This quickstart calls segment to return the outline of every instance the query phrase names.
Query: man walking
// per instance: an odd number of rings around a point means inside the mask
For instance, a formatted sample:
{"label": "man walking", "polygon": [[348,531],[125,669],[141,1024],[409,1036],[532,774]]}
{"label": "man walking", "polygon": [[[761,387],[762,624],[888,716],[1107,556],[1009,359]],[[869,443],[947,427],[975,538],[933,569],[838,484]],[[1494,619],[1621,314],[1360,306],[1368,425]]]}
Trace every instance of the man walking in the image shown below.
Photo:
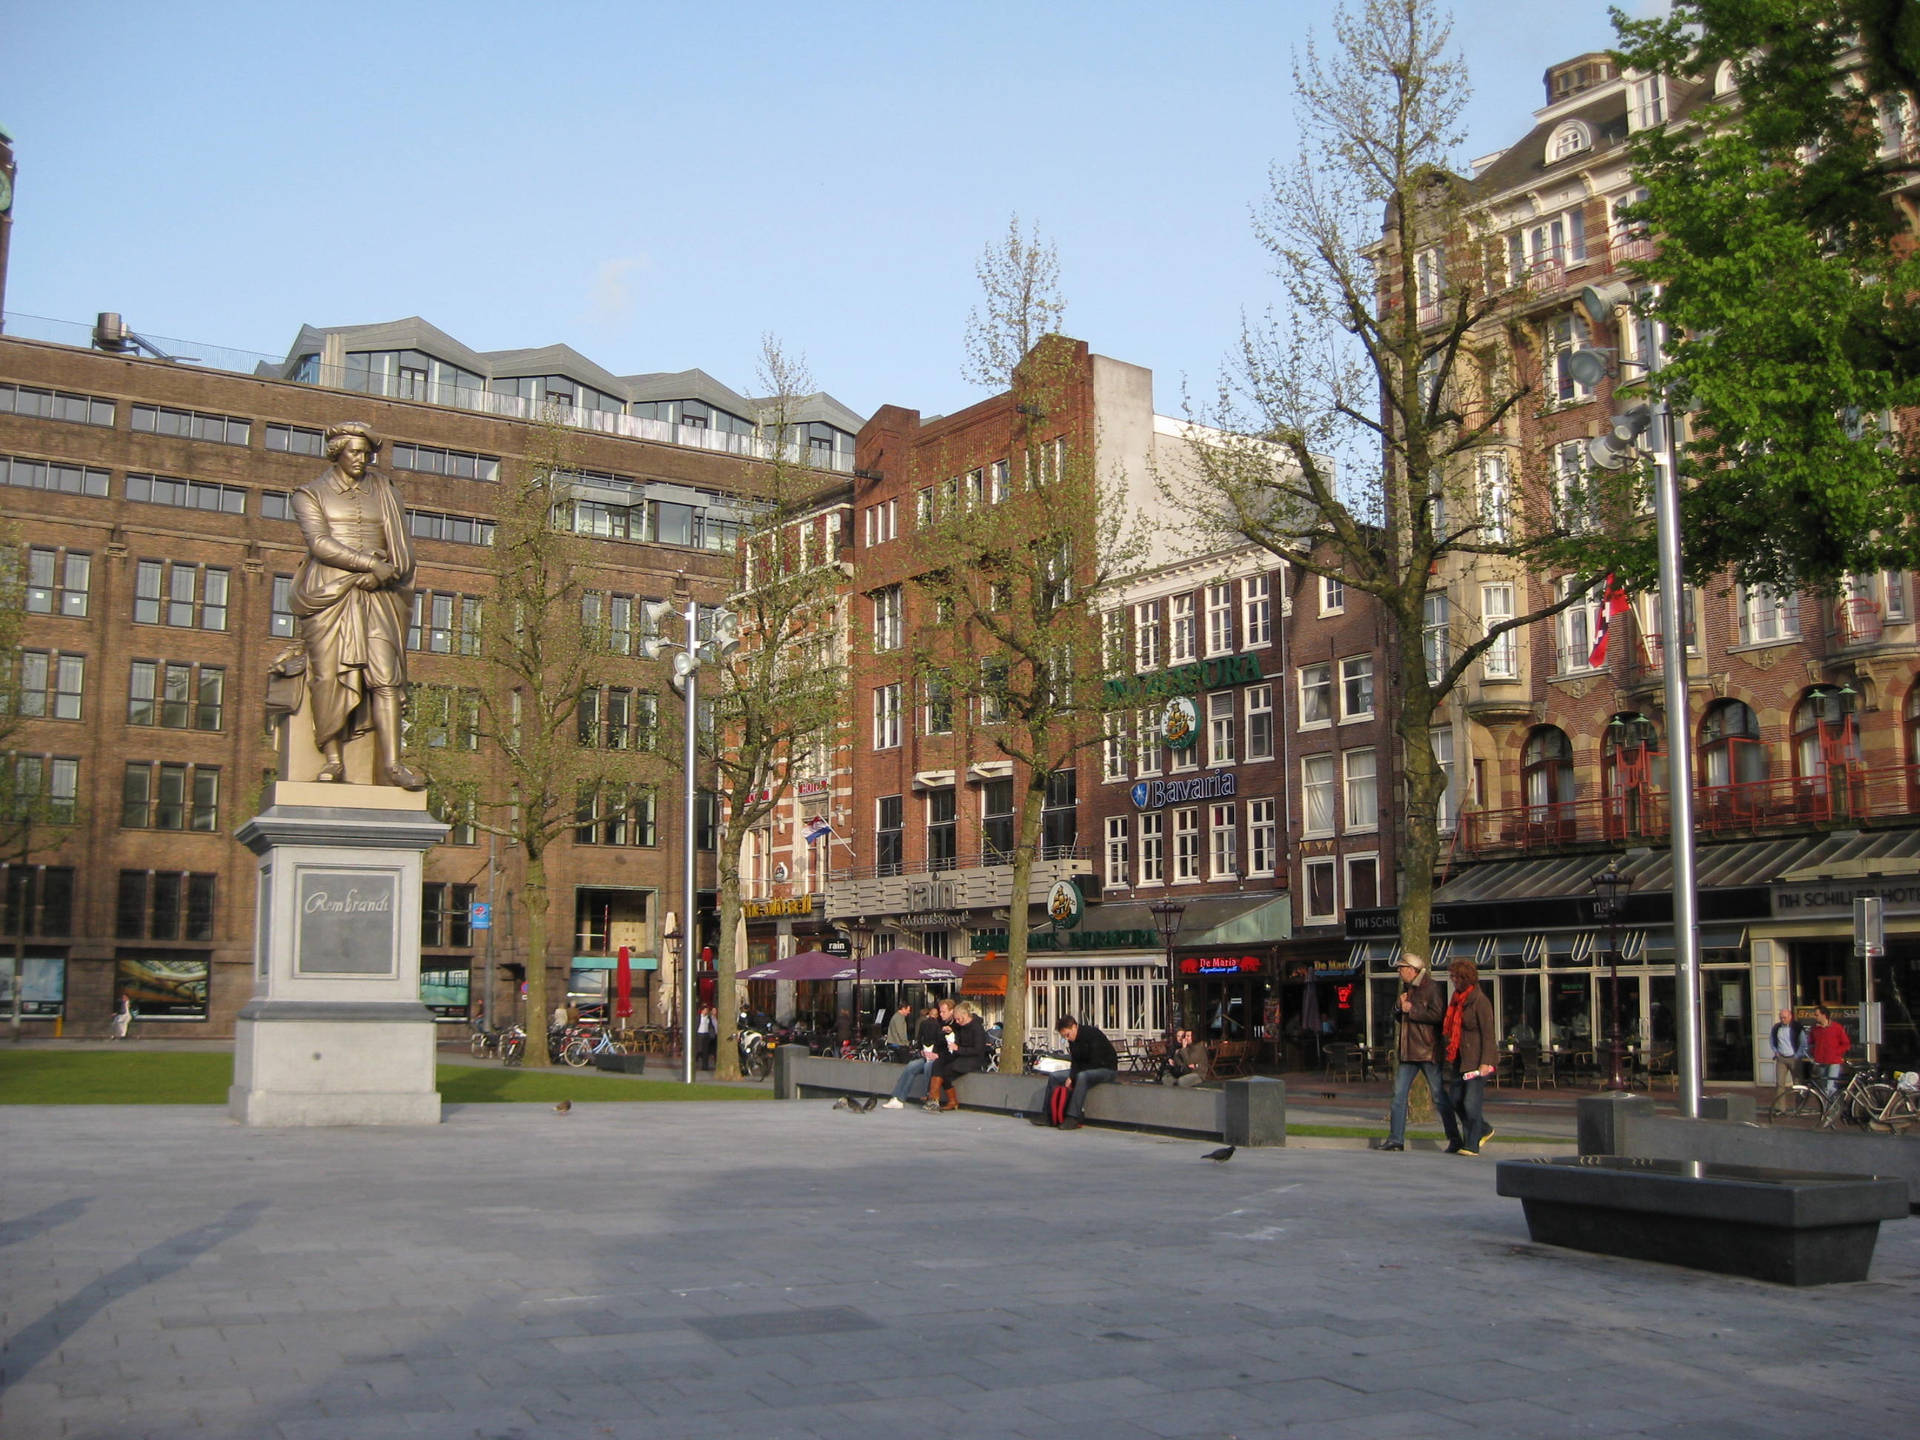
{"label": "man walking", "polygon": [[1770,1046],[1775,1068],[1776,1087],[1774,1098],[1777,1102],[1797,1080],[1803,1063],[1809,1057],[1807,1029],[1797,1021],[1791,1009],[1783,1009],[1778,1014],[1778,1021],[1770,1031]]}
{"label": "man walking", "polygon": [[1851,1042],[1845,1027],[1834,1020],[1828,1008],[1823,1005],[1816,1008],[1816,1018],[1810,1041],[1811,1059],[1823,1075],[1822,1089],[1830,1101],[1837,1092],[1846,1057],[1851,1047]]}
{"label": "man walking", "polygon": [[1402,988],[1395,1007],[1398,1026],[1396,1053],[1398,1062],[1392,1101],[1389,1138],[1378,1147],[1384,1151],[1404,1151],[1409,1092],[1416,1073],[1424,1076],[1435,1107],[1442,1121],[1450,1149],[1457,1153],[1461,1143],[1456,1119],[1442,1084],[1437,1060],[1440,1025],[1447,1006],[1431,976],[1427,957],[1404,952],[1397,968]]}

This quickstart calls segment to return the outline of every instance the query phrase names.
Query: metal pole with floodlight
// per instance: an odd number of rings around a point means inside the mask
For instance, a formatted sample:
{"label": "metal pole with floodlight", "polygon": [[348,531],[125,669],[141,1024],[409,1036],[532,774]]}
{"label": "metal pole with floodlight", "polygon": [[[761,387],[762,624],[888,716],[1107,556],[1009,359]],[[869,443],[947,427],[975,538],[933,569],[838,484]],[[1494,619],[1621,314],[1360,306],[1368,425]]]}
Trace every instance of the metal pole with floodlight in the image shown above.
{"label": "metal pole with floodlight", "polygon": [[[1656,458],[1654,491],[1661,623],[1666,640],[1662,647],[1662,669],[1667,713],[1673,878],[1673,923],[1678,993],[1676,1062],[1681,1114],[1699,1119],[1702,1095],[1699,940],[1690,715],[1687,690],[1682,553],[1679,514],[1678,455],[1670,404],[1656,386],[1650,400],[1613,419],[1609,432],[1588,441],[1587,458],[1602,469],[1622,470],[1639,456],[1642,435]],[[1614,306],[1626,298],[1625,287],[1616,283],[1603,291],[1584,286],[1577,299],[1580,307],[1593,326],[1611,326]],[[1575,381],[1591,387],[1610,372],[1608,355],[1587,347],[1571,353],[1568,367]],[[1662,369],[1658,333],[1650,332],[1646,362],[1616,361],[1641,366],[1653,380]]]}
{"label": "metal pole with floodlight", "polygon": [[663,650],[673,648],[671,685],[685,698],[683,846],[683,910],[681,922],[681,989],[682,1082],[691,1085],[695,1079],[694,1029],[696,1021],[697,969],[696,887],[698,672],[702,661],[721,659],[738,647],[737,617],[725,609],[709,609],[709,640],[699,641],[700,607],[696,601],[689,600],[684,616],[686,640],[682,645],[662,637],[660,627],[675,610],[670,601],[647,601],[642,604],[644,635],[640,652],[648,659],[658,659]]}

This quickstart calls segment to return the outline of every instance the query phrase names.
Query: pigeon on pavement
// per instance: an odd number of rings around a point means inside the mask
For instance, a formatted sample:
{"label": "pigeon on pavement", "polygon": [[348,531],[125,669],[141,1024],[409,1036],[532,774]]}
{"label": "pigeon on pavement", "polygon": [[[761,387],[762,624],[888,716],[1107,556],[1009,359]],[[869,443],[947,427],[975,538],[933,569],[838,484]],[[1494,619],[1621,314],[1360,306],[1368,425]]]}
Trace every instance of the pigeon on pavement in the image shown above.
{"label": "pigeon on pavement", "polygon": [[553,1107],[554,1113],[564,1114],[569,1113],[572,1107],[572,1101],[569,1099],[557,1103]]}
{"label": "pigeon on pavement", "polygon": [[1231,1159],[1235,1153],[1236,1147],[1231,1144],[1206,1153],[1202,1158],[1218,1163],[1224,1163]]}
{"label": "pigeon on pavement", "polygon": [[876,1107],[879,1102],[879,1098],[876,1094],[868,1097],[860,1104],[859,1108],[862,1113],[870,1112]]}

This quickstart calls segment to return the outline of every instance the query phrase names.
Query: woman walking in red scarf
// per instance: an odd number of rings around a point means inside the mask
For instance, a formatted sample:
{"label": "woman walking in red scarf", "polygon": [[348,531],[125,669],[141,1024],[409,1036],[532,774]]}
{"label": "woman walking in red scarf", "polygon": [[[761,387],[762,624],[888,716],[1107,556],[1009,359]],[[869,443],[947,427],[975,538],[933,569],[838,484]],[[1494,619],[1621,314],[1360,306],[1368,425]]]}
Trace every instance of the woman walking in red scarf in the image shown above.
{"label": "woman walking in red scarf", "polygon": [[1486,1081],[1495,1071],[1498,1061],[1496,1026],[1491,1001],[1478,985],[1477,965],[1469,959],[1456,959],[1448,968],[1454,989],[1442,1024],[1442,1044],[1447,1080],[1448,1100],[1458,1120],[1459,1142],[1448,1145],[1448,1152],[1477,1156],[1484,1141],[1493,1135],[1493,1129],[1484,1122],[1483,1109]]}

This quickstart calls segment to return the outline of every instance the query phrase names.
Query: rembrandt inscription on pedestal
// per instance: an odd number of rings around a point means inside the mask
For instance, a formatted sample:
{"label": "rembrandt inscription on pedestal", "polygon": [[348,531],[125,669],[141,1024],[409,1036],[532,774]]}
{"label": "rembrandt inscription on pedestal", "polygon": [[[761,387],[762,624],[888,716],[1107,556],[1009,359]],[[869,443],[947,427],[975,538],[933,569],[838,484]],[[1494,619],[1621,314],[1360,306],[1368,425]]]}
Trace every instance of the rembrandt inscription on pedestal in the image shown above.
{"label": "rembrandt inscription on pedestal", "polygon": [[298,922],[295,970],[300,975],[387,975],[394,972],[397,954],[398,875],[384,871],[302,869],[297,889]]}

